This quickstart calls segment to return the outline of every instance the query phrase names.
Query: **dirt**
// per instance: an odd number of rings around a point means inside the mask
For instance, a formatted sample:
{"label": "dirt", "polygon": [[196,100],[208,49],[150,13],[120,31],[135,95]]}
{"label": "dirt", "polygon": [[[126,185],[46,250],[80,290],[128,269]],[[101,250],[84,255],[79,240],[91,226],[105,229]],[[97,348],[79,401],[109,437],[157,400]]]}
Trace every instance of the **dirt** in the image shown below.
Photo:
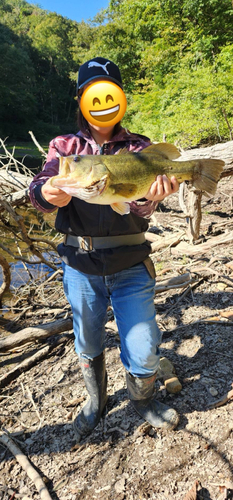
{"label": "dirt", "polygon": [[[128,401],[124,370],[119,357],[120,345],[116,326],[110,309],[106,332],[106,354],[109,399],[104,417],[91,435],[78,444],[75,440],[71,421],[87,397],[72,339],[54,348],[47,357],[1,390],[0,396],[2,429],[8,432],[45,481],[52,499],[66,500],[91,499],[118,500],[184,500],[187,493],[193,488],[193,493],[185,500],[233,498],[233,400],[211,410],[211,405],[232,389],[233,375],[232,337],[233,311],[233,241],[192,257],[188,255],[173,256],[172,249],[166,248],[152,255],[157,271],[157,282],[199,268],[208,267],[209,273],[196,273],[197,281],[186,289],[172,289],[154,296],[158,323],[163,333],[161,354],[172,362],[182,386],[180,393],[170,394],[161,378],[156,381],[157,399],[175,408],[181,416],[177,429],[170,432],[156,431],[144,422],[136,413]],[[202,205],[203,216],[200,242],[233,229],[232,210],[233,177],[220,181],[215,197],[210,199],[203,198]],[[31,305],[30,314],[26,312],[19,318],[17,326],[19,330],[28,325],[50,321],[70,313],[62,291],[62,283],[59,279],[54,287],[17,302],[19,309]],[[0,499],[9,500],[14,498],[35,499],[41,498],[35,486],[10,451],[0,444]],[[151,230],[165,237],[187,225],[178,206],[177,194],[162,203],[151,224]],[[0,376],[41,347],[39,342],[0,356]],[[228,319],[219,314],[228,312]]]}

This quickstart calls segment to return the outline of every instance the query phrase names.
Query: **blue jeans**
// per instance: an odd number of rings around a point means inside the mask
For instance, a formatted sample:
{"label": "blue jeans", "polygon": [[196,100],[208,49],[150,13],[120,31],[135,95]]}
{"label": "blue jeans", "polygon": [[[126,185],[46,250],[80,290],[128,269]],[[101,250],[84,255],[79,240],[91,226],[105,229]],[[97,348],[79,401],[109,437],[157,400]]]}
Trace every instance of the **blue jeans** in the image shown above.
{"label": "blue jeans", "polygon": [[107,306],[111,303],[116,321],[121,343],[121,360],[126,370],[136,377],[149,377],[157,371],[160,357],[159,345],[161,341],[161,333],[157,325],[155,317],[154,292],[155,280],[151,278],[143,263],[137,265],[112,275],[100,276],[85,274],[63,263],[63,279],[64,291],[73,311],[73,324],[75,339],[75,348],[77,353],[92,359],[101,354],[105,346],[105,325],[107,318]]}

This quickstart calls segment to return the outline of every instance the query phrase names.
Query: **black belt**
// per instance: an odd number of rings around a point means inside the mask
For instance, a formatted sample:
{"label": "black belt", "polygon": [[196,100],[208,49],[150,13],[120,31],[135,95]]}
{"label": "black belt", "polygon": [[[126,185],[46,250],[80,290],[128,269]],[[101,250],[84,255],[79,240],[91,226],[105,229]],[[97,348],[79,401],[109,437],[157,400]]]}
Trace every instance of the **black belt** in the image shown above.
{"label": "black belt", "polygon": [[94,249],[100,249],[115,248],[121,246],[129,246],[142,244],[146,241],[144,232],[140,233],[128,235],[111,236],[101,237],[79,236],[69,235],[65,235],[64,240],[64,244],[67,245],[80,248],[86,251],[90,251]]}

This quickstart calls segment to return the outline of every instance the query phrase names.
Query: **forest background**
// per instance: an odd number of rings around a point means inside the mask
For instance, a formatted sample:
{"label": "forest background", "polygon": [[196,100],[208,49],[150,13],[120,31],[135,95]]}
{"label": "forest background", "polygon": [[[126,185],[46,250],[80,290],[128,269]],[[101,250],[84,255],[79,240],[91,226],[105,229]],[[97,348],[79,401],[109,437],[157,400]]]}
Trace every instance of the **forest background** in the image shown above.
{"label": "forest background", "polygon": [[110,0],[108,9],[101,11],[92,21],[79,23],[40,8],[23,0],[0,0],[0,137],[13,141],[31,141],[28,131],[32,130],[38,140],[47,141],[59,134],[77,132],[76,117],[76,82],[79,66],[89,58],[101,56],[111,59],[120,66],[128,105],[123,124],[134,132],[145,134],[155,141],[167,140],[185,148],[203,144],[211,144],[232,139],[233,99],[233,10],[231,0],[114,0]]}

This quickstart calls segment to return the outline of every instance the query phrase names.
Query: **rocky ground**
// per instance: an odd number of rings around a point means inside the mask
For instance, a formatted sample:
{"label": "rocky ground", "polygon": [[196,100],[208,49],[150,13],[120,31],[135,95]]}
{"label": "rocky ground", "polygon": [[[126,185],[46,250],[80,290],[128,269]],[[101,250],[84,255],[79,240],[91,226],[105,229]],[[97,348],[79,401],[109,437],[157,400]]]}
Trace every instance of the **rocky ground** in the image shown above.
{"label": "rocky ground", "polygon": [[[124,371],[119,357],[120,347],[116,326],[109,310],[109,320],[106,326],[106,353],[109,401],[103,418],[93,434],[76,445],[72,427],[72,419],[85,400],[86,393],[72,339],[54,348],[48,356],[2,389],[0,395],[0,420],[3,431],[7,431],[44,480],[52,499],[67,500],[103,499],[108,500],[184,500],[207,499],[212,500],[233,498],[233,401],[229,400],[219,407],[214,404],[232,389],[233,375],[232,337],[233,329],[233,239],[231,243],[214,246],[208,251],[202,251],[194,255],[173,253],[171,248],[166,248],[152,255],[157,272],[157,282],[187,272],[196,277],[195,283],[184,288],[167,290],[154,296],[158,323],[163,333],[161,355],[172,361],[183,390],[175,394],[169,393],[162,378],[156,381],[157,398],[175,408],[181,414],[177,430],[167,433],[154,430],[143,422],[128,402]],[[202,241],[233,230],[232,197],[233,177],[220,181],[216,196],[210,200],[203,199]],[[6,446],[0,443],[0,499],[9,500],[15,498],[38,500],[40,496],[33,482]],[[69,315],[60,280],[51,294],[44,290],[30,317],[26,312],[18,319],[18,328],[55,319],[58,313],[48,314],[48,309],[64,308]],[[175,194],[160,206],[151,227],[165,237],[185,226]],[[33,344],[0,355],[0,376],[42,346]],[[22,298],[21,306],[26,308],[26,301]],[[2,330],[1,337],[7,334]]]}

